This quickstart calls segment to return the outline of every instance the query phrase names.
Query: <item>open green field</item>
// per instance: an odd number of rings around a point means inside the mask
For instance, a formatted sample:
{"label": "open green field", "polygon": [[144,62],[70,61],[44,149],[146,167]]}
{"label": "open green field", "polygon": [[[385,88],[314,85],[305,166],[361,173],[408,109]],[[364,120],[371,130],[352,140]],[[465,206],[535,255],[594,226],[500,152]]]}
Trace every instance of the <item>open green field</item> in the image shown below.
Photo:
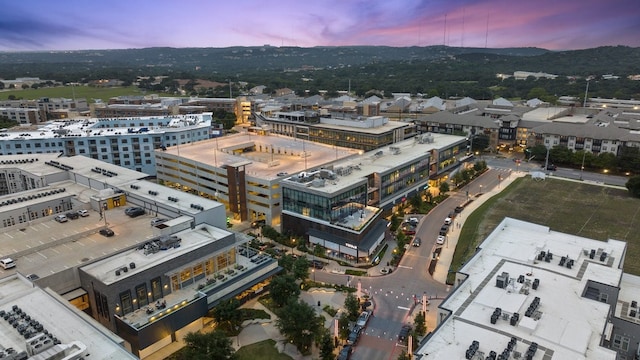
{"label": "open green field", "polygon": [[61,86],[51,88],[4,90],[0,92],[0,100],[7,100],[10,95],[14,95],[18,99],[37,99],[42,97],[59,98],[57,97],[70,98],[85,98],[88,103],[94,103],[93,99],[100,99],[105,102],[112,97],[130,95],[144,95],[136,86],[124,87],[106,88],[83,86]]}
{"label": "open green field", "polygon": [[533,181],[530,176],[516,180],[506,189],[483,204],[467,218],[461,233],[450,269],[456,271],[473,253],[482,240],[488,236],[504,217],[509,217],[548,226],[551,230],[599,240],[615,239],[628,242],[628,247],[624,267],[625,272],[640,276],[640,263],[636,259],[640,258],[640,199],[631,197],[626,190],[615,189],[571,181],[552,179],[541,181]]}
{"label": "open green field", "polygon": [[237,359],[240,360],[291,360],[292,358],[288,355],[279,353],[275,346],[275,340],[268,339],[260,342],[245,346],[241,347],[236,353]]}

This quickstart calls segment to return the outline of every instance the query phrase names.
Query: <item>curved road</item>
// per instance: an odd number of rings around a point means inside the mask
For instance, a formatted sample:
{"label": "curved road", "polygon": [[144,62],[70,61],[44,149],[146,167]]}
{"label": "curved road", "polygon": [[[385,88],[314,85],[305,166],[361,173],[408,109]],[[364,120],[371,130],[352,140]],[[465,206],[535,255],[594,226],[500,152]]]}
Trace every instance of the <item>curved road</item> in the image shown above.
{"label": "curved road", "polygon": [[[372,293],[375,306],[374,316],[369,320],[365,331],[358,342],[351,359],[356,360],[386,360],[395,359],[405,347],[397,343],[397,336],[403,324],[407,323],[407,318],[414,306],[422,306],[415,303],[425,294],[430,298],[443,298],[448,295],[449,287],[433,279],[427,269],[439,230],[448,214],[466,200],[468,190],[470,198],[479,192],[489,191],[500,184],[498,174],[503,179],[510,174],[508,169],[491,169],[441,203],[427,215],[422,216],[416,234],[423,241],[420,247],[410,247],[403,257],[398,267],[390,274],[384,276],[366,277],[356,277],[351,280],[351,285],[356,286],[359,281],[363,290]],[[318,281],[346,284],[349,277],[345,275],[326,272],[316,272],[315,276]],[[461,231],[452,226],[452,231]]]}

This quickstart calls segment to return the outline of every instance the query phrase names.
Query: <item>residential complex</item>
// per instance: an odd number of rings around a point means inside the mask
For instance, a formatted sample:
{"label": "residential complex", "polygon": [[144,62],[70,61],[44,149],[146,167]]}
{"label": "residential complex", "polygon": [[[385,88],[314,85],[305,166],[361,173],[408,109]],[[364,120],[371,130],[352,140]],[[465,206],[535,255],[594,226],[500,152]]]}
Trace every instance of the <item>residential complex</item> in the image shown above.
{"label": "residential complex", "polygon": [[0,155],[11,155],[53,153],[69,156],[80,155],[99,160],[151,175],[155,175],[155,163],[154,150],[191,143],[211,138],[211,112],[202,114],[149,117],[98,119],[93,118],[76,121],[55,121],[32,128],[19,129],[0,133]]}

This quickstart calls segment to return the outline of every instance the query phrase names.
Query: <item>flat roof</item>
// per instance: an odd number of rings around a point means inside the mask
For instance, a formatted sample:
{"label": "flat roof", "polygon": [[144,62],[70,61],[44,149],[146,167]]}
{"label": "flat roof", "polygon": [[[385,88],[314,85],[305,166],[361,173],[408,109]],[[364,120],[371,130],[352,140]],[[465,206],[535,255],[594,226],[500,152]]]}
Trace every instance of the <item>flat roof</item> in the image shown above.
{"label": "flat roof", "polygon": [[[179,232],[172,235],[180,238],[179,247],[175,248],[171,248],[153,253],[147,252],[143,249],[135,248],[124,251],[117,254],[82,267],[82,270],[106,284],[110,284],[151,268],[172,259],[189,253],[208,244],[230,237],[233,239],[233,234],[225,230],[211,226],[202,224],[195,228]],[[115,271],[123,268],[128,268],[127,272],[121,272],[117,276]],[[235,246],[235,240],[224,245],[223,247],[231,246]],[[129,267],[131,263],[135,263],[135,268],[131,269]],[[153,238],[146,241],[149,242],[158,238]]]}
{"label": "flat roof", "polygon": [[[12,306],[17,306],[23,312],[39,323],[62,344],[75,344],[69,351],[79,351],[86,347],[79,355],[88,356],[92,359],[138,359],[122,346],[123,340],[109,331],[58,296],[53,292],[35,287],[25,279],[14,275],[0,281],[0,309],[7,313],[16,314]],[[0,319],[0,346],[4,348],[12,347],[18,352],[27,351],[27,340],[7,321]]]}
{"label": "flat roof", "polygon": [[[314,191],[329,193],[333,193],[341,189],[351,186],[360,182],[366,181],[366,176],[375,173],[385,173],[394,169],[400,168],[402,164],[414,162],[418,158],[431,154],[432,151],[441,149],[462,141],[465,141],[466,137],[434,133],[429,135],[431,142],[420,142],[418,137],[401,141],[360,155],[332,163],[333,171],[338,175],[336,180],[331,180],[325,181],[323,187],[312,187]],[[300,183],[291,179],[286,183],[289,185],[306,187],[307,183]],[[429,161],[433,162],[434,158]]]}
{"label": "flat roof", "polygon": [[636,324],[640,324],[640,308],[638,307],[640,303],[640,276],[623,273],[620,288],[618,295],[617,305],[615,311],[615,316],[622,319]]}
{"label": "flat roof", "polygon": [[[616,352],[599,346],[607,322],[607,318],[611,305],[582,296],[591,281],[618,288],[622,272],[621,267],[627,243],[616,240],[600,241],[552,231],[547,227],[509,218],[505,218],[480,246],[480,251],[458,272],[469,276],[440,306],[439,312],[449,310],[453,313],[440,325],[428,340],[417,352],[424,355],[421,359],[463,358],[466,351],[474,340],[479,341],[479,350],[486,356],[491,351],[501,354],[512,336],[518,340],[515,350],[524,355],[532,342],[536,342],[539,347],[533,359],[616,359]],[[510,279],[505,288],[497,287],[498,277],[507,272]],[[525,315],[535,298],[539,298],[539,304],[529,317]],[[491,317],[496,308],[502,308],[501,315],[493,325]],[[562,257],[572,260],[573,266],[560,265]],[[542,251],[553,254],[549,260],[539,258]],[[511,317],[516,312],[520,316],[515,325],[511,325]],[[591,249],[599,256],[590,259]],[[599,254],[606,252],[607,256],[601,260]],[[533,289],[535,278],[540,285]]]}
{"label": "flat roof", "polygon": [[[226,165],[245,165],[246,175],[266,179],[277,179],[279,173],[297,173],[306,169],[319,167],[339,159],[347,158],[359,154],[358,150],[337,147],[283,136],[271,135],[257,135],[244,132],[240,133],[178,146],[173,146],[164,150],[155,150],[159,156],[164,153],[220,168]],[[244,153],[237,147],[241,145],[256,147],[256,151]]]}
{"label": "flat roof", "polygon": [[[175,115],[159,116],[107,118],[90,118],[78,120],[59,120],[51,121],[33,128],[12,130],[4,132],[0,136],[0,140],[26,140],[77,137],[96,137],[112,135],[117,136],[140,136],[139,130],[144,128],[142,134],[162,134],[191,127],[210,127],[211,123],[212,113],[203,113],[201,114]],[[154,126],[140,125],[144,121],[160,121],[163,125]],[[118,126],[126,122],[128,126]],[[130,133],[128,129],[134,131]]]}

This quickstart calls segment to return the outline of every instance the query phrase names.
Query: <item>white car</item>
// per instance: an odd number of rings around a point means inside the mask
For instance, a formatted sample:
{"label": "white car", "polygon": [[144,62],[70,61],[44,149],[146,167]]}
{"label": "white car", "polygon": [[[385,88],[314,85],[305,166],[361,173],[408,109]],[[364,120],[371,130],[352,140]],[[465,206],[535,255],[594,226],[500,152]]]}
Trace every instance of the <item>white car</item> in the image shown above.
{"label": "white car", "polygon": [[68,221],[68,218],[63,214],[59,214],[54,217],[54,220],[60,223],[63,223]]}
{"label": "white car", "polygon": [[444,224],[449,225],[452,223],[452,219],[451,217],[447,217],[446,219],[445,217]]}
{"label": "white car", "polygon": [[82,217],[85,217],[89,216],[89,212],[88,211],[83,209],[84,210],[79,210],[78,209],[77,214]]}
{"label": "white car", "polygon": [[445,236],[441,235],[440,234],[437,238],[436,243],[437,244],[441,245],[444,244],[445,240],[446,240]]}

